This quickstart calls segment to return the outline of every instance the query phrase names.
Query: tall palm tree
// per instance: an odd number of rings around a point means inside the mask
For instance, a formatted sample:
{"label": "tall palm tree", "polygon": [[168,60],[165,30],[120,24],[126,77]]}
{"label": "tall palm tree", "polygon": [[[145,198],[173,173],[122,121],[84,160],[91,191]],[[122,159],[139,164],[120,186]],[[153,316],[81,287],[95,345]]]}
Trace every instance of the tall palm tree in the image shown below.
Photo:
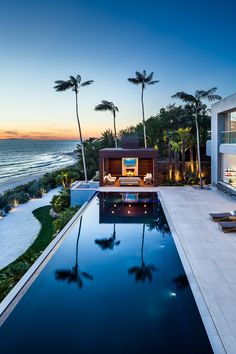
{"label": "tall palm tree", "polygon": [[89,280],[93,280],[93,276],[86,272],[82,271],[81,272],[79,268],[78,251],[79,241],[80,237],[82,222],[82,217],[81,215],[79,226],[78,234],[76,242],[76,246],[75,265],[70,269],[64,269],[56,270],[55,276],[57,280],[67,281],[69,283],[76,283],[80,290],[83,286],[83,282],[82,279],[83,277]]}
{"label": "tall palm tree", "polygon": [[153,80],[153,71],[151,74],[147,75],[145,70],[143,70],[143,73],[136,71],[135,76],[136,74],[135,78],[128,78],[128,81],[136,85],[141,85],[141,98],[142,110],[143,124],[144,144],[145,148],[147,148],[146,128],[145,122],[144,103],[143,97],[145,88],[150,85],[153,85],[159,82],[159,80]]}
{"label": "tall palm tree", "polygon": [[210,102],[218,100],[222,99],[221,98],[221,96],[215,94],[217,87],[214,87],[206,91],[202,90],[197,90],[194,95],[189,94],[183,91],[179,92],[172,96],[172,98],[178,98],[182,100],[184,102],[191,105],[193,107],[195,119],[196,130],[197,150],[199,171],[200,181],[200,187],[203,189],[201,164],[200,149],[199,125],[198,122],[199,118],[206,107],[203,103],[203,100],[207,100]]}
{"label": "tall palm tree", "polygon": [[76,106],[76,114],[79,131],[80,139],[80,143],[82,156],[84,172],[85,180],[86,184],[88,182],[86,164],[85,156],[84,152],[83,139],[80,121],[79,119],[78,108],[78,93],[80,88],[83,87],[87,86],[93,83],[95,81],[91,80],[87,81],[81,83],[81,77],[82,76],[78,75],[75,77],[71,76],[70,75],[69,80],[59,80],[55,81],[55,84],[54,89],[58,92],[62,92],[67,90],[70,89],[75,92]]}
{"label": "tall palm tree", "polygon": [[110,111],[113,115],[114,132],[115,140],[115,145],[116,149],[118,147],[117,140],[116,122],[116,112],[120,112],[119,111],[118,107],[114,105],[114,103],[109,101],[103,100],[102,99],[101,103],[96,106],[95,105],[95,110],[98,111]]}
{"label": "tall palm tree", "polygon": [[144,261],[144,244],[145,228],[145,224],[143,224],[142,240],[141,251],[141,265],[134,266],[128,269],[128,273],[131,275],[134,274],[136,282],[140,281],[144,282],[147,278],[151,283],[152,279],[152,272],[156,270],[155,266],[150,264],[151,265],[146,264]]}

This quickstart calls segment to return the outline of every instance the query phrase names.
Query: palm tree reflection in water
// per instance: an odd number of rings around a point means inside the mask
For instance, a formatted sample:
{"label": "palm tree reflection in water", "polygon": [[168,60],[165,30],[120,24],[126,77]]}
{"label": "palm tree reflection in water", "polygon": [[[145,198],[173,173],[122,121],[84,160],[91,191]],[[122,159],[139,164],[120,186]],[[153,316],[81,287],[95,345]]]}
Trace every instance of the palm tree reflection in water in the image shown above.
{"label": "palm tree reflection in water", "polygon": [[81,272],[79,268],[78,253],[78,249],[80,236],[82,223],[82,217],[81,215],[79,226],[78,234],[76,244],[76,252],[75,265],[70,269],[65,269],[57,270],[55,276],[57,280],[67,281],[67,283],[77,283],[79,289],[83,288],[83,283],[82,278],[85,278],[89,280],[93,280],[93,275],[92,277],[89,273],[82,271]]}
{"label": "palm tree reflection in water", "polygon": [[129,267],[128,273],[130,274],[134,274],[136,282],[140,281],[145,282],[147,278],[151,283],[152,279],[152,272],[156,270],[155,266],[153,265],[149,265],[145,264],[144,259],[144,244],[145,228],[145,224],[143,224],[142,242],[141,249],[141,265],[139,266],[134,266],[130,268]]}
{"label": "palm tree reflection in water", "polygon": [[116,241],[116,231],[115,224],[114,222],[113,228],[113,232],[110,238],[97,239],[96,238],[94,242],[103,250],[111,250],[115,247],[113,246],[118,246],[120,244],[120,240]]}

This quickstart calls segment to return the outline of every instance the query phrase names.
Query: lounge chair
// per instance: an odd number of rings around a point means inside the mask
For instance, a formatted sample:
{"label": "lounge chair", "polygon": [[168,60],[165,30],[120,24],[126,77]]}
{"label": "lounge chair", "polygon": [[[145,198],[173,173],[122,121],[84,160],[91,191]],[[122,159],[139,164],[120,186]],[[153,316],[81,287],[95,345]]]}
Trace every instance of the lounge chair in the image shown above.
{"label": "lounge chair", "polygon": [[232,232],[236,232],[236,222],[219,222],[218,225],[221,231],[226,232],[224,233]]}
{"label": "lounge chair", "polygon": [[104,176],[104,184],[114,184],[116,180],[116,177],[112,177],[110,173],[109,174]]}
{"label": "lounge chair", "polygon": [[147,173],[144,177],[144,184],[151,184],[152,182],[152,174],[151,173]]}
{"label": "lounge chair", "polygon": [[223,213],[209,213],[210,219],[215,222],[226,221],[236,221],[236,209],[235,211]]}

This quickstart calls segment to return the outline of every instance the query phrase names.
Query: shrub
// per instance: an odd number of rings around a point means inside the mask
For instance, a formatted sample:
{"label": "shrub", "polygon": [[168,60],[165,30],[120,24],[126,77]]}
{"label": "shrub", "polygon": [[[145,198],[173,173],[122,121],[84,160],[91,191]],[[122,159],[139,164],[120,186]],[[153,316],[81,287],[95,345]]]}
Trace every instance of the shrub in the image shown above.
{"label": "shrub", "polygon": [[68,208],[59,215],[58,219],[53,222],[55,230],[55,232],[62,230],[63,228],[70,220],[75,214],[78,211],[79,207],[70,207],[72,208]]}
{"label": "shrub", "polygon": [[53,209],[57,212],[59,212],[59,213],[63,211],[70,206],[70,192],[66,190],[62,190],[64,191],[59,192],[59,194],[53,196],[51,203],[53,205]]}

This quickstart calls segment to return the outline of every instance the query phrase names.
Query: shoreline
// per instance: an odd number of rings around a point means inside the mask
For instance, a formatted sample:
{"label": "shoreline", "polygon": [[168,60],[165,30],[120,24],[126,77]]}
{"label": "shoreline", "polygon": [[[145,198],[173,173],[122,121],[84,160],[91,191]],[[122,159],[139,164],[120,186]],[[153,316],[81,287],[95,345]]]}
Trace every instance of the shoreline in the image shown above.
{"label": "shoreline", "polygon": [[[0,183],[0,194],[4,193],[5,191],[13,189],[17,187],[18,186],[26,184],[35,180],[37,180],[44,176],[46,172],[47,173],[50,173],[57,170],[61,170],[62,169],[70,166],[76,163],[78,161],[72,155],[70,156],[72,160],[71,163],[69,163],[59,168],[52,169],[51,171],[48,171],[40,173],[35,174],[31,174],[27,176],[13,179],[11,181],[7,182]],[[72,153],[67,153],[70,154]]]}

